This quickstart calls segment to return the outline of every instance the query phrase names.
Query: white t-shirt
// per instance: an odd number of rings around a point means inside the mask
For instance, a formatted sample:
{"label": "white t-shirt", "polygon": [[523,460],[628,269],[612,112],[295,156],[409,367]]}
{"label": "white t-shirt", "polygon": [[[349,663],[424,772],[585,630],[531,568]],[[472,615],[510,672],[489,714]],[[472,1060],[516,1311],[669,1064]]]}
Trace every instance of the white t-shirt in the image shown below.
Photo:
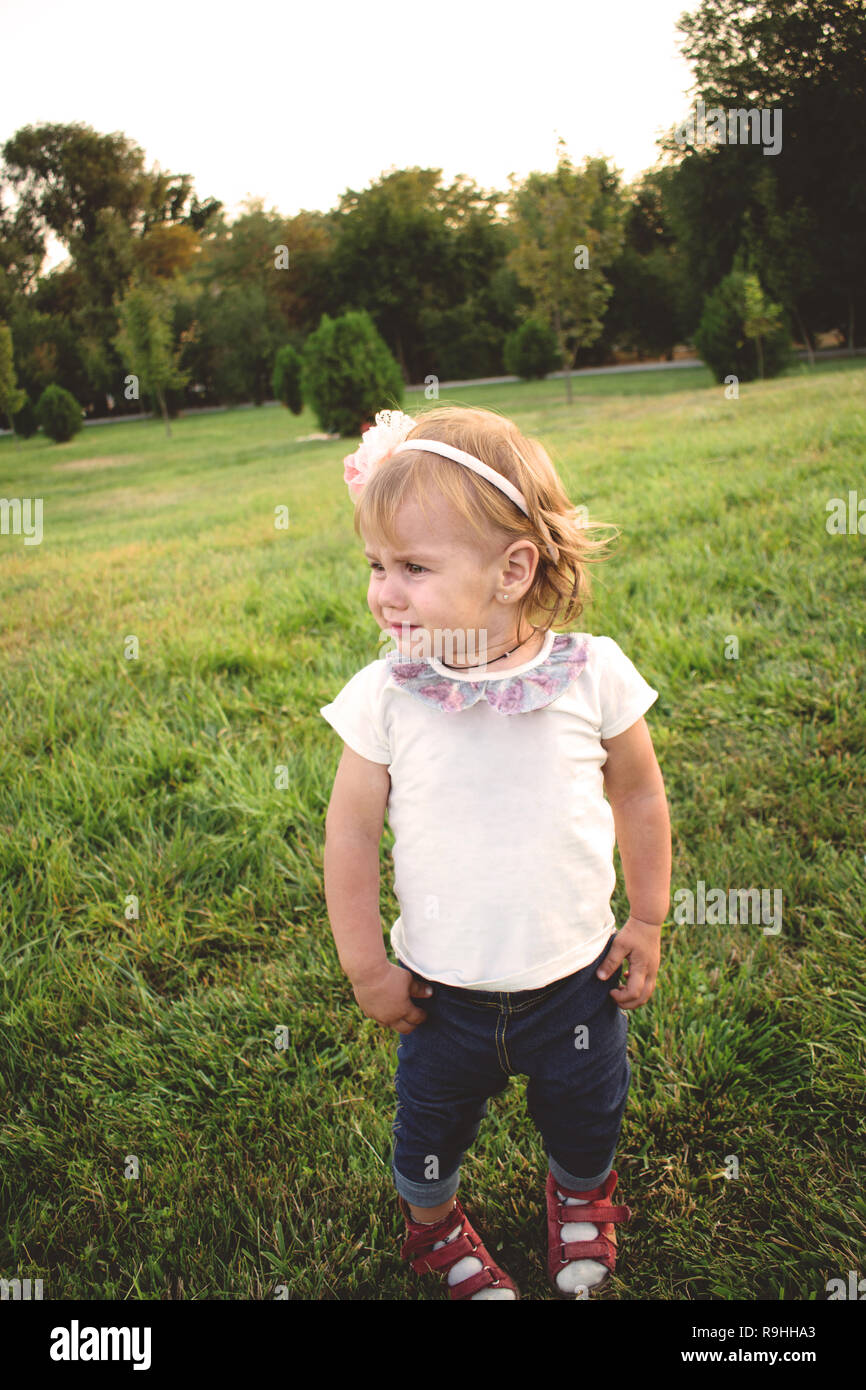
{"label": "white t-shirt", "polygon": [[[427,978],[463,988],[514,991],[541,987],[592,963],[616,927],[609,900],[615,888],[613,812],[603,792],[602,767],[608,756],[600,741],[623,733],[659,698],[614,640],[605,636],[569,634],[587,640],[587,663],[563,693],[546,707],[502,715],[483,698],[468,707],[447,711],[426,704],[395,682],[385,658],[376,659],[355,674],[321,714],[350,747],[366,759],[388,765],[391,783],[386,813],[393,833],[394,889],[401,911],[390,932],[393,951],[410,969]],[[486,680],[510,680],[546,662],[557,634],[550,630],[536,658]],[[438,677],[465,680],[430,658]]]}

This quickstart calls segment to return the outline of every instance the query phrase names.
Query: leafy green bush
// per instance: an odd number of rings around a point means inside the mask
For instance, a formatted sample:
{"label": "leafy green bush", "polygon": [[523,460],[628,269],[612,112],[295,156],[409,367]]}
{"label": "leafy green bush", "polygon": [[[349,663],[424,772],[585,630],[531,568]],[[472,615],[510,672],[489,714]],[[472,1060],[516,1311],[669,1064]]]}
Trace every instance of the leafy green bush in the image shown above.
{"label": "leafy green bush", "polygon": [[302,359],[289,343],[280,348],[276,354],[272,378],[272,387],[275,399],[283,403],[295,415],[299,415],[304,407],[300,387],[300,380],[302,368]]}
{"label": "leafy green bush", "polygon": [[747,336],[747,324],[755,331],[750,315],[754,316],[754,278],[740,271],[731,271],[706,298],[699,326],[695,334],[695,344],[700,355],[720,383],[729,375],[735,375],[739,381],[751,381],[759,376],[762,358],[764,378],[777,375],[790,361],[791,336],[780,306],[762,300],[766,323],[773,325],[758,336]]}
{"label": "leafy green bush", "polygon": [[37,419],[45,434],[56,442],[64,442],[68,440],[82,428],[82,414],[80,406],[71,393],[59,386],[52,384],[43,390],[36,408]]}
{"label": "leafy green bush", "polygon": [[401,407],[404,384],[400,368],[366,310],[348,312],[334,320],[324,313],[318,328],[307,337],[302,356],[301,390],[303,398],[313,409],[324,431],[347,437],[357,436],[363,423],[374,419],[376,412]]}
{"label": "leafy green bush", "polygon": [[24,439],[30,438],[37,432],[39,425],[35,410],[28,396],[23,405],[13,417],[13,425],[15,434]]}
{"label": "leafy green bush", "polygon": [[531,317],[506,337],[503,350],[503,358],[507,372],[526,379],[543,378],[549,372],[561,367],[561,356],[555,334],[550,326]]}

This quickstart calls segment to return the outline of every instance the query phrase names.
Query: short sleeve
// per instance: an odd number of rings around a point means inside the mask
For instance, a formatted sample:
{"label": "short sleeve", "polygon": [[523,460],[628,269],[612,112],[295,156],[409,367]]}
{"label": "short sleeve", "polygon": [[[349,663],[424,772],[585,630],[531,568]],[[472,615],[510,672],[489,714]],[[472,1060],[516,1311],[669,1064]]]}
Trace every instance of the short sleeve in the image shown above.
{"label": "short sleeve", "polygon": [[599,693],[601,713],[601,739],[609,739],[625,731],[641,718],[658,697],[658,693],[640,674],[635,666],[613,639],[599,636],[595,641],[599,648],[600,667],[599,678]]}
{"label": "short sleeve", "polygon": [[356,673],[330,703],[320,708],[319,712],[353,750],[370,761],[390,765],[392,759],[388,736],[382,717],[381,693],[384,662],[376,661]]}

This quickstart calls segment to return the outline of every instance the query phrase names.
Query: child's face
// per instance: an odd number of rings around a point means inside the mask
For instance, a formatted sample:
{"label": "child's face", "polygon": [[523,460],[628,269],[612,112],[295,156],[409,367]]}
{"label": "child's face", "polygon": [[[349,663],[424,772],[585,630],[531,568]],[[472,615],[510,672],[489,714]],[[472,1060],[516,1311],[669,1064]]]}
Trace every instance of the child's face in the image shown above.
{"label": "child's face", "polygon": [[[485,640],[489,649],[507,644],[514,631],[513,613],[519,594],[523,592],[533,574],[539,552],[530,542],[515,542],[501,550],[494,543],[484,553],[477,538],[444,499],[438,498],[426,517],[416,502],[405,502],[396,518],[395,528],[399,542],[393,549],[368,543],[364,550],[371,568],[367,602],[379,626],[393,636],[400,650],[418,651],[420,636],[411,637],[412,627],[427,632],[432,655],[449,663],[448,651],[436,646],[436,630],[464,633],[467,650],[478,650]],[[507,604],[496,596],[507,588],[511,596]]]}

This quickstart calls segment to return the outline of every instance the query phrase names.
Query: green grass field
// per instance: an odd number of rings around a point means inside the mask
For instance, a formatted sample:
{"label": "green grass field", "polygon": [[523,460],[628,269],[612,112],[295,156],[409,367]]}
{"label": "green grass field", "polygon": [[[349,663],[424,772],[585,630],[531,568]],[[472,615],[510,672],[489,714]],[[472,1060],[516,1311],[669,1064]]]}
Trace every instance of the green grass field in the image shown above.
{"label": "green grass field", "polygon": [[[438,1280],[407,1275],[398,1253],[403,1231],[389,1172],[397,1036],[362,1016],[338,964],[323,897],[324,817],[342,744],[317,712],[379,649],[341,461],[358,441],[297,443],[319,423],[274,407],[178,419],[169,441],[159,420],[87,429],[68,444],[0,439],[0,497],[43,497],[43,543],[0,535],[0,1076],[0,1277],[42,1277],[47,1299],[260,1299],[391,1300],[446,1298]],[[773,936],[757,925],[667,926],[655,995],[629,1017],[632,1088],[615,1165],[633,1221],[620,1229],[618,1269],[601,1299],[825,1300],[827,1280],[863,1270],[863,1018],[866,535],[827,533],[827,501],[866,489],[866,364],[840,361],[743,386],[734,402],[700,369],[576,380],[571,407],[562,381],[468,389],[445,399],[502,410],[549,449],[573,501],[623,530],[610,559],[594,569],[594,601],[572,627],[613,636],[661,696],[647,716],[672,807],[674,892],[697,885],[783,892],[783,930]],[[527,1299],[547,1299],[543,1147],[524,1110],[522,1078],[512,1078],[464,1163],[460,1197]],[[382,915],[386,929],[396,917],[386,831],[382,846]],[[619,863],[615,918],[628,915]],[[408,413],[426,408],[422,393],[406,392]],[[725,659],[727,637],[739,639],[739,659]],[[739,1177],[724,1177],[728,1155],[738,1157]],[[288,507],[288,529],[274,527],[277,508]]]}

